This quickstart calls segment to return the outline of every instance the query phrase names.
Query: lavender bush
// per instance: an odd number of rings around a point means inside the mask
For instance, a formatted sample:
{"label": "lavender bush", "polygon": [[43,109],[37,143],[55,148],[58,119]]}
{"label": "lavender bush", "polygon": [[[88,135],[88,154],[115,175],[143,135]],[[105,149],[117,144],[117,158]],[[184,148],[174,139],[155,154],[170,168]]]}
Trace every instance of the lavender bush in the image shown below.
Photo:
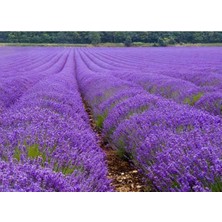
{"label": "lavender bush", "polygon": [[[73,51],[66,50],[66,58],[62,66],[58,67],[58,71],[45,71],[45,76],[33,84],[20,96],[18,100],[3,110],[0,119],[0,156],[2,160],[1,165],[3,172],[0,177],[0,189],[3,191],[113,191],[107,178],[107,169],[103,152],[97,145],[96,136],[90,127],[88,117],[84,109],[75,74]],[[5,181],[7,177],[9,181]]]}
{"label": "lavender bush", "polygon": [[[77,70],[79,85],[82,93],[93,109],[94,118],[102,130],[103,135],[121,155],[125,155],[132,160],[146,177],[149,184],[152,183],[154,190],[161,191],[222,191],[221,157],[222,157],[221,149],[222,143],[221,135],[222,131],[222,125],[221,118],[199,110],[199,108],[214,113],[208,108],[201,107],[201,101],[204,100],[207,94],[214,94],[215,89],[190,82],[181,77],[177,78],[163,73],[157,74],[152,73],[146,74],[145,61],[131,58],[131,61],[126,56],[122,58],[118,55],[120,66],[114,69],[116,60],[112,54],[115,50],[100,50],[80,50],[76,57],[77,63]],[[156,88],[150,91],[156,95],[150,94],[146,84],[156,85]],[[137,66],[130,71],[129,68],[131,62],[134,62]],[[136,49],[127,50],[133,55],[137,53]],[[144,72],[137,71],[138,65],[143,71]],[[112,58],[110,63],[107,58]],[[184,101],[189,105],[183,105]],[[207,106],[213,107],[212,103]],[[121,50],[117,51],[123,54]],[[146,58],[145,52],[143,57]],[[148,60],[146,64],[150,64]]]}

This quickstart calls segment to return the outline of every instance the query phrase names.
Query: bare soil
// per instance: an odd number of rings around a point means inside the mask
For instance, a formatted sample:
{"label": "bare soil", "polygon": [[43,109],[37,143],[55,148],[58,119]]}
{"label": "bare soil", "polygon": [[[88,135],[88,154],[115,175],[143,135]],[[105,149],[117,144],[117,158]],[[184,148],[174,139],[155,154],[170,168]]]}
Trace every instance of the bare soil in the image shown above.
{"label": "bare soil", "polygon": [[100,130],[97,129],[95,122],[93,118],[91,107],[87,104],[85,100],[83,100],[84,105],[85,109],[89,116],[90,124],[93,130],[97,136],[98,145],[102,148],[106,155],[106,160],[108,168],[108,178],[112,180],[111,184],[116,192],[140,192],[151,191],[151,189],[145,185],[143,176],[139,173],[135,166],[126,159],[124,159],[120,158],[115,150],[113,150],[109,143],[103,140]]}

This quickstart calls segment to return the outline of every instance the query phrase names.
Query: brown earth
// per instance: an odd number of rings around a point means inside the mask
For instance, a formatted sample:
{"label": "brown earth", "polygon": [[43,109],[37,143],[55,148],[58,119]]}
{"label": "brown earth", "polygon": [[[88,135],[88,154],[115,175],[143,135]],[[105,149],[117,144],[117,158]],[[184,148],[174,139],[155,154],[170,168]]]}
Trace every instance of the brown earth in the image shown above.
{"label": "brown earth", "polygon": [[135,166],[126,159],[123,159],[119,157],[116,151],[111,148],[110,144],[106,143],[103,139],[101,135],[101,132],[97,129],[92,113],[90,106],[87,104],[85,100],[83,100],[86,112],[88,113],[91,127],[97,136],[98,145],[103,149],[106,155],[106,160],[108,168],[108,178],[112,180],[111,184],[116,192],[138,192],[151,191],[151,189],[145,185],[143,176],[139,173]]}

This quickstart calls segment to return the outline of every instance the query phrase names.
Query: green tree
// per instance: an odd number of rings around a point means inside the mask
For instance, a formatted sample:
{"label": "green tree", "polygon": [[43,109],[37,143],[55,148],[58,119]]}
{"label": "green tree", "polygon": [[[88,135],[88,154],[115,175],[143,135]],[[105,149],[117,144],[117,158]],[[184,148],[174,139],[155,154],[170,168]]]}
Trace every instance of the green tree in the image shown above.
{"label": "green tree", "polygon": [[126,38],[125,32],[115,32],[114,35],[114,43],[123,43]]}
{"label": "green tree", "polygon": [[130,36],[128,35],[125,40],[124,44],[126,47],[130,47],[132,44],[132,40]]}
{"label": "green tree", "polygon": [[169,42],[168,38],[165,37],[165,38],[160,37],[158,40],[158,46],[160,46],[164,47],[168,45],[168,40]]}
{"label": "green tree", "polygon": [[66,36],[64,32],[60,32],[56,33],[56,42],[61,43],[65,43],[66,37]]}
{"label": "green tree", "polygon": [[106,43],[106,42],[113,43],[114,41],[114,36],[115,32],[100,32],[101,40],[101,42]]}
{"label": "green tree", "polygon": [[193,33],[194,44],[195,43],[202,43],[203,41],[203,33],[199,32],[197,33]]}
{"label": "green tree", "polygon": [[80,43],[81,39],[81,38],[78,32],[72,32],[72,39],[73,43]]}
{"label": "green tree", "polygon": [[96,45],[97,45],[101,42],[101,38],[99,33],[97,32],[94,32],[90,33],[90,38],[91,44]]}
{"label": "green tree", "polygon": [[8,42],[15,43],[17,43],[18,42],[17,37],[15,33],[12,32],[8,34]]}

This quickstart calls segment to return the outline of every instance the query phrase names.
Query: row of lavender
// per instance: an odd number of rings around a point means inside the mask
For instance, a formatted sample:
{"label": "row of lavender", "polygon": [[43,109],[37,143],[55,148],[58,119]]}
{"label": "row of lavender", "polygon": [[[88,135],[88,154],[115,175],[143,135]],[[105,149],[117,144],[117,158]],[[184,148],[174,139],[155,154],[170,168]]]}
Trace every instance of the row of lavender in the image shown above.
{"label": "row of lavender", "polygon": [[[220,118],[201,111],[190,106],[182,105],[155,95],[150,94],[133,81],[128,81],[115,77],[112,72],[119,69],[118,67],[111,72],[104,72],[107,68],[104,62],[103,67],[93,61],[80,50],[76,54],[77,70],[79,85],[82,93],[84,97],[93,109],[93,113],[98,127],[102,129],[103,136],[110,142],[120,155],[126,156],[134,162],[145,176],[148,184],[152,183],[154,190],[161,191],[222,191],[222,139],[221,135],[222,131],[222,122]],[[122,64],[120,61],[120,68]]]}
{"label": "row of lavender", "polygon": [[[18,63],[12,63],[12,66],[8,65],[2,65],[1,73],[1,77],[4,81],[1,87],[3,93],[1,98],[3,108],[0,117],[0,187],[0,191],[111,191],[110,182],[107,178],[107,168],[105,162],[104,154],[97,145],[96,138],[90,127],[87,114],[86,113],[79,93],[74,71],[74,61],[73,52],[67,49],[61,54],[57,52],[51,55],[51,49],[33,49],[29,56],[31,57],[29,62],[26,56],[28,52],[24,52],[24,58],[18,58]],[[15,84],[19,82],[19,75],[22,80],[20,87],[14,88]],[[0,61],[11,61],[11,56],[0,59]],[[48,60],[43,58],[47,51],[49,54]],[[42,54],[42,58],[40,55],[35,57],[36,52]],[[13,90],[6,91],[7,86]],[[8,74],[11,78],[6,78]],[[16,70],[14,74],[12,70]]]}
{"label": "row of lavender", "polygon": [[[14,54],[10,51],[9,55],[0,59],[0,91],[1,95],[0,100],[0,111],[8,107],[19,99],[20,96],[31,87],[37,83],[46,76],[53,73],[59,72],[62,68],[65,63],[66,56],[68,55],[61,50],[61,51],[53,49],[47,50],[36,50],[32,49],[15,50]],[[20,55],[17,54],[19,50]]]}
{"label": "row of lavender", "polygon": [[[179,103],[184,103],[209,112],[215,115],[222,115],[222,89],[221,60],[222,54],[220,48],[182,48],[177,49],[173,48],[167,49],[153,49],[137,50],[135,49],[124,52],[124,50],[82,50],[82,57],[91,61],[90,68],[95,71],[101,71],[106,72],[124,80],[131,81],[141,86],[150,93],[153,94],[162,96],[168,99],[172,99]],[[124,53],[128,55],[124,57]]]}

